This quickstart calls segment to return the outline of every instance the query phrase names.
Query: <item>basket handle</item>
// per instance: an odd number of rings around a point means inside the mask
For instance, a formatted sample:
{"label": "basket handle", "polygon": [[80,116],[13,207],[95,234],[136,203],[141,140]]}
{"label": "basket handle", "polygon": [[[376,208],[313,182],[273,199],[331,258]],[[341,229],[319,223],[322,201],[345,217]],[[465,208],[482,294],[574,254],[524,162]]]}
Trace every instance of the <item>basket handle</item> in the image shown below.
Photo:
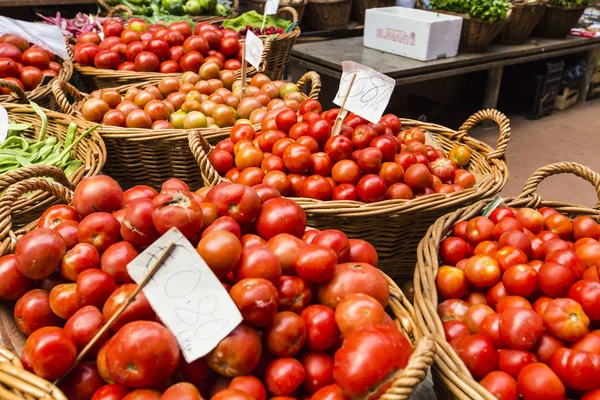
{"label": "basket handle", "polygon": [[233,18],[238,16],[239,10],[239,0],[233,0],[233,3],[230,9],[230,11],[229,18]]}
{"label": "basket handle", "polygon": [[6,88],[11,90],[14,96],[15,95],[19,99],[21,103],[26,104],[30,103],[26,95],[22,89],[20,87],[13,83],[9,81],[3,80],[5,79],[0,79],[0,88]]}
{"label": "basket handle", "polygon": [[391,386],[382,397],[386,399],[390,396],[394,396],[393,400],[406,400],[410,399],[415,389],[425,378],[430,367],[433,363],[436,352],[436,345],[434,340],[430,334],[419,339],[415,348],[409,359],[407,364],[403,371],[396,376]]}
{"label": "basket handle", "polygon": [[66,37],[64,39],[65,46],[70,59],[73,63],[75,62],[74,53],[72,48],[72,44],[71,40],[73,40]]}
{"label": "basket handle", "polygon": [[61,199],[67,203],[71,202],[73,193],[70,188],[58,182],[46,180],[41,178],[30,178],[12,184],[0,197],[0,254],[6,254],[15,250],[18,236],[26,233],[33,229],[37,226],[37,220],[24,227],[16,231],[12,231],[12,225],[11,216],[13,204],[24,194],[33,191],[41,190]]}
{"label": "basket handle", "polygon": [[310,80],[311,84],[309,98],[318,99],[319,94],[321,90],[321,82],[319,74],[313,71],[309,71],[302,76],[298,81],[296,85],[300,88],[305,84],[307,84]]}
{"label": "basket handle", "polygon": [[78,89],[72,85],[66,82],[59,80],[55,80],[51,88],[54,95],[59,106],[64,113],[70,115],[74,115],[75,111],[72,105],[68,100],[66,94],[72,95],[74,102],[80,101],[84,99],[84,97]]}
{"label": "basket handle", "polygon": [[115,14],[122,13],[126,14],[126,19],[128,20],[133,18],[134,16],[133,11],[128,7],[124,5],[120,4],[116,6],[109,9],[107,13],[107,17],[115,17]]}
{"label": "basket handle", "polygon": [[286,6],[288,7],[283,7],[278,9],[276,15],[278,16],[282,13],[283,13],[287,12],[291,14],[292,18],[291,21],[297,24],[299,19],[299,16],[296,10],[292,7]]}
{"label": "basket handle", "polygon": [[34,165],[27,167],[21,168],[17,170],[8,172],[4,174],[0,177],[0,192],[2,192],[11,186],[21,181],[32,178],[48,177],[66,187],[74,190],[74,188],[62,169],[52,166]]}
{"label": "basket handle", "polygon": [[470,130],[480,122],[487,120],[492,120],[499,125],[500,135],[498,140],[496,149],[488,154],[487,159],[501,158],[505,157],[507,146],[510,139],[511,130],[509,119],[502,113],[494,109],[487,109],[485,110],[479,111],[467,119],[459,129],[457,137],[457,141],[462,141],[466,135],[467,137]]}
{"label": "basket handle", "polygon": [[541,182],[546,178],[555,175],[569,173],[580,177],[591,183],[596,191],[599,201],[593,208],[600,209],[600,175],[588,167],[574,162],[557,162],[537,169],[526,181],[521,192],[518,196],[518,198],[524,198],[532,196],[538,198],[537,190]]}
{"label": "basket handle", "polygon": [[213,167],[208,158],[209,155],[212,150],[211,146],[208,142],[198,130],[192,130],[188,136],[189,146],[200,168],[201,173],[205,186],[211,186],[219,183],[224,180]]}

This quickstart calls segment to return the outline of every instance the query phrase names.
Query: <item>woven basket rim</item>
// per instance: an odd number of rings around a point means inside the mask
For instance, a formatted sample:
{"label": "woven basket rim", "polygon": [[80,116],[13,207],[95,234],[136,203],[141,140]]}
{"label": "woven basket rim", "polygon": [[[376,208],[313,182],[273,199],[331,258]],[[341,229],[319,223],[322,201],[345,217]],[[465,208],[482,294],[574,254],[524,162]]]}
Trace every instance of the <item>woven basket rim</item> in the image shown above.
{"label": "woven basket rim", "polygon": [[[454,225],[458,222],[470,219],[480,214],[494,199],[487,199],[459,209],[440,218],[431,226],[419,244],[417,252],[417,266],[414,273],[414,283],[415,295],[414,300],[416,320],[422,334],[433,333],[438,350],[432,371],[434,375],[438,375],[452,394],[458,398],[476,398],[488,400],[496,399],[493,395],[485,390],[477,381],[473,379],[466,366],[445,338],[441,319],[437,313],[438,299],[435,281],[437,270],[440,266],[438,251],[441,241],[447,237]],[[559,162],[539,168],[528,178],[519,196],[502,198],[507,206],[537,208],[546,206],[555,208],[563,214],[594,216],[596,220],[600,220],[600,203],[593,208],[577,204],[543,200],[537,193],[538,184],[547,177],[558,174],[570,173],[589,181],[594,187],[600,200],[600,175],[589,168],[574,162]]]}
{"label": "woven basket rim", "polygon": [[504,23],[511,19],[512,10],[510,8],[507,14],[506,18],[500,19],[493,22],[488,21],[483,19],[475,18],[470,17],[468,14],[461,14],[443,10],[435,9],[425,9],[423,10],[434,12],[461,17],[465,20],[467,20],[478,23],[487,24],[491,24],[489,25]]}
{"label": "woven basket rim", "polygon": [[[470,117],[457,132],[443,126],[407,119],[401,119],[403,126],[419,127],[425,131],[447,135],[449,140],[459,138],[458,142],[469,146],[472,152],[484,152],[485,165],[489,170],[490,176],[479,184],[478,188],[471,188],[449,194],[433,194],[409,200],[394,199],[371,203],[335,200],[326,201],[304,198],[290,198],[302,206],[305,211],[312,214],[344,216],[342,217],[403,213],[431,208],[448,206],[450,203],[459,204],[464,201],[482,197],[484,193],[494,194],[499,190],[498,186],[503,187],[508,177],[508,169],[504,157],[507,145],[510,139],[510,125],[507,117],[496,110],[483,110]],[[208,156],[212,148],[199,132],[191,132],[189,136],[190,148],[199,165],[205,185],[212,185],[224,180],[214,169],[208,160]],[[500,124],[500,138],[498,142],[498,149],[494,150],[486,144],[468,136],[468,131],[479,122],[488,119],[492,119]]]}

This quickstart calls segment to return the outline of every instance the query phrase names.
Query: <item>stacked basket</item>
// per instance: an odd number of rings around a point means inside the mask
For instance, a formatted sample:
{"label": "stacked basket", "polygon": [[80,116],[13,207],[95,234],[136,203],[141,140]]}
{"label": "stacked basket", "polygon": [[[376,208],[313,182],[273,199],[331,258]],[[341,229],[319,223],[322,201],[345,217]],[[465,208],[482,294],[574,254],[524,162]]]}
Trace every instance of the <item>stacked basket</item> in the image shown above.
{"label": "stacked basket", "polygon": [[[322,201],[305,198],[294,198],[306,212],[310,227],[321,229],[335,227],[341,229],[351,238],[361,238],[367,240],[375,246],[380,257],[380,268],[398,283],[412,278],[416,259],[414,250],[425,232],[438,218],[448,212],[480,200],[492,197],[504,187],[508,178],[508,170],[505,160],[505,154],[510,135],[510,127],[508,119],[497,110],[485,110],[472,115],[457,132],[442,126],[405,119],[401,119],[403,127],[417,127],[432,134],[437,141],[446,152],[458,144],[462,144],[470,148],[472,154],[468,169],[480,177],[476,187],[448,194],[434,194],[410,200],[388,200],[372,203],[364,203],[356,201]],[[205,185],[213,185],[225,180],[214,169],[207,158],[213,148],[200,133],[192,132],[190,136],[190,147],[198,163]],[[469,132],[477,123],[489,119],[496,121],[500,127],[500,136],[496,150],[469,136]]]}

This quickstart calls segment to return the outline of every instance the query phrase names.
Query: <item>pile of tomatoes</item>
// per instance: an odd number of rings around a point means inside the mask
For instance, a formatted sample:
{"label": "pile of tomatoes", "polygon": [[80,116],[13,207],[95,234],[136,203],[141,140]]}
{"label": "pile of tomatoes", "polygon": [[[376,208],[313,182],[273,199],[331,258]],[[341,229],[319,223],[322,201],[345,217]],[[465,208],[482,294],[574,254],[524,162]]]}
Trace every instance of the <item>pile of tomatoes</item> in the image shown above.
{"label": "pile of tomatoes", "polygon": [[85,119],[112,126],[159,129],[187,129],[228,127],[237,124],[259,124],[268,111],[278,107],[285,107],[296,111],[307,97],[295,84],[282,81],[271,81],[266,75],[258,74],[252,78],[249,85],[244,89],[233,70],[220,70],[216,63],[207,62],[200,69],[200,73],[186,72],[179,78],[171,77],[162,79],[157,85],[147,85],[143,89],[130,88],[123,97],[117,89],[104,89],[92,92],[89,99],[82,105],[82,113]]}
{"label": "pile of tomatoes", "polygon": [[164,183],[160,193],[147,186],[137,186],[124,192],[109,176],[86,177],[75,189],[72,206],[58,205],[50,207],[39,220],[38,227],[18,240],[15,254],[0,258],[0,300],[16,301],[14,317],[17,328],[28,337],[21,359],[26,369],[47,380],[61,378],[73,365],[77,355],[137,288],[125,266],[169,228],[176,227],[186,236],[238,305],[244,320],[205,357],[188,364],[182,357],[174,334],[161,323],[142,291],[59,386],[70,400],[171,400],[211,398],[215,400],[324,399],[376,398],[390,386],[396,373],[405,367],[413,348],[384,310],[390,298],[387,280],[376,267],[378,260],[374,247],[364,240],[350,240],[339,230],[306,230],[306,216],[298,204],[271,191],[226,182],[191,193],[185,183],[174,178]]}
{"label": "pile of tomatoes", "polygon": [[369,203],[389,199],[409,199],[434,193],[450,193],[474,186],[477,181],[471,172],[458,168],[466,165],[470,159],[470,152],[465,146],[458,146],[450,151],[449,157],[442,151],[425,144],[425,133],[419,128],[402,129],[401,119],[392,114],[384,115],[379,123],[374,124],[352,113],[345,118],[339,135],[331,136],[334,123],[340,109],[334,109],[323,112],[321,104],[317,100],[307,99],[301,104],[298,116],[293,109],[277,108],[264,117],[261,123],[262,131],[257,133],[250,125],[239,125],[232,128],[229,139],[221,141],[211,153],[208,158],[215,170],[230,181],[252,186],[264,183],[273,187],[283,196],[311,198],[321,200],[358,200]]}
{"label": "pile of tomatoes", "polygon": [[96,32],[87,32],[80,34],[74,47],[74,59],[82,66],[93,66],[100,69],[105,69],[148,72],[175,73],[189,71],[198,72],[203,63],[211,61],[219,64],[220,68],[235,70],[241,68],[241,51],[238,32],[230,29],[221,30],[208,23],[200,23],[193,28],[185,21],[173,22],[166,27],[156,24],[148,25],[143,19],[131,19],[126,28],[122,22],[114,19],[107,19],[103,25],[103,40]]}
{"label": "pile of tomatoes", "polygon": [[[54,54],[35,45],[31,45],[28,41],[16,35],[10,34],[5,34],[0,37],[0,78],[11,82],[19,87],[24,91],[29,91],[34,89],[41,84],[45,76],[56,77],[62,68],[60,64],[56,62],[56,58]],[[0,94],[9,94],[12,90],[5,88],[0,88]]]}
{"label": "pile of tomatoes", "polygon": [[498,399],[557,400],[568,398],[591,400],[600,399],[600,330],[593,330],[600,328],[600,286],[598,269],[600,265],[600,226],[589,216],[581,216],[571,220],[550,207],[538,209],[498,207],[488,217],[480,216],[454,225],[453,234],[441,243],[440,256],[444,266],[439,268],[436,280],[438,293],[444,300],[439,304],[438,311],[442,319],[446,337],[475,379]]}

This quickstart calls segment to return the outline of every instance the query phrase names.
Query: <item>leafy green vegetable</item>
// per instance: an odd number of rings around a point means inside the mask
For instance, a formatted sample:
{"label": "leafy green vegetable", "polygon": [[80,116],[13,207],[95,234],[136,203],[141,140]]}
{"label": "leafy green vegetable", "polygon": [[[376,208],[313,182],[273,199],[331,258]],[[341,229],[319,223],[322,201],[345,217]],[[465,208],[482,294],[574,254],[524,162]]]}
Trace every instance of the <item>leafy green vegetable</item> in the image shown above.
{"label": "leafy green vegetable", "polygon": [[[256,27],[260,28],[263,23],[263,15],[260,14],[253,10],[243,14],[239,17],[223,21],[222,25],[226,28],[230,28],[237,31],[248,26]],[[266,18],[265,26],[274,26],[278,28],[281,28],[285,31],[292,23],[291,21],[270,15],[269,14]]]}
{"label": "leafy green vegetable", "polygon": [[[459,14],[464,14],[474,18],[485,20],[491,22],[506,18],[511,3],[507,0],[431,0],[429,5],[430,9],[447,11]],[[587,1],[585,0],[556,0],[559,1]]]}

